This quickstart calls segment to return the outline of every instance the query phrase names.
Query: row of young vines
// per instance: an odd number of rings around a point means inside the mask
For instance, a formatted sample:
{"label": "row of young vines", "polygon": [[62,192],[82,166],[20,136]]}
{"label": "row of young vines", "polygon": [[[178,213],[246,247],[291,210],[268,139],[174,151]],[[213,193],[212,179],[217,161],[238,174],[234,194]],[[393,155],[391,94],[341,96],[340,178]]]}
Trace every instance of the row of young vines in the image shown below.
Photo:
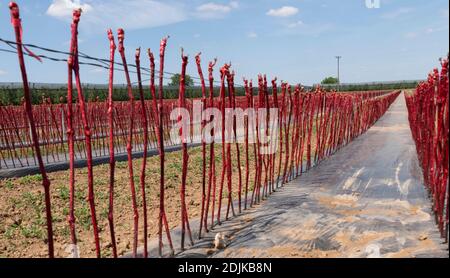
{"label": "row of young vines", "polygon": [[[17,169],[36,166],[37,162],[35,158],[29,123],[25,104],[18,106],[0,106],[0,170]],[[69,159],[67,154],[68,148],[67,128],[66,119],[69,104],[65,103],[52,104],[50,99],[45,99],[42,104],[33,105],[33,116],[39,138],[40,145],[44,161],[47,165],[58,163],[67,163]],[[108,133],[109,128],[108,121],[108,101],[86,102],[89,125],[91,130],[93,157],[104,157],[109,156]],[[130,102],[118,101],[113,104],[113,125],[115,130],[114,143],[115,153],[126,154],[126,138],[129,127],[128,114],[130,110]],[[145,111],[141,106],[141,102],[135,103],[136,115],[133,133],[135,137],[132,148],[136,151],[143,152],[144,142],[143,118],[141,114],[145,112],[150,123],[155,122],[155,116],[152,112],[152,101],[144,100]],[[74,134],[75,159],[86,159],[86,150],[84,142],[84,132],[80,106],[77,102],[72,105],[73,113],[72,125]],[[170,119],[170,112],[177,107],[177,100],[165,100],[161,111],[166,138],[165,145],[170,147],[177,144],[171,140],[168,132],[174,125],[175,121]],[[156,130],[150,126],[148,141],[150,149],[157,149]],[[236,96],[236,106],[244,110],[246,106],[246,96]],[[193,111],[193,103],[202,99],[186,99],[186,107],[189,111]],[[351,92],[355,94],[368,95],[372,97],[384,93],[383,91],[373,91],[369,93],[359,92]],[[195,139],[192,131],[191,142]],[[218,88],[213,88],[217,96]],[[269,91],[273,90],[270,84]]]}
{"label": "row of young vines", "polygon": [[[266,76],[258,75],[256,87],[251,80],[244,79],[245,97],[236,97],[235,74],[229,63],[220,67],[219,96],[215,98],[214,74],[216,59],[208,63],[208,74],[204,76],[200,53],[195,58],[202,89],[201,103],[204,108],[216,107],[224,116],[227,108],[253,108],[269,112],[262,118],[252,121],[246,116],[243,120],[243,130],[238,129],[237,117],[233,115],[231,129],[232,142],[226,140],[225,117],[221,117],[221,124],[211,129],[209,135],[217,139],[210,142],[201,139],[202,159],[202,179],[201,210],[198,232],[200,238],[225,220],[261,202],[278,188],[300,175],[350,142],[368,129],[384,114],[400,92],[396,91],[345,93],[327,92],[318,87],[313,92],[306,92],[300,85],[292,86],[283,82],[279,87],[275,77],[269,86]],[[78,149],[82,147],[87,159],[88,195],[86,199],[90,207],[93,237],[97,257],[101,257],[101,245],[96,214],[94,187],[93,155],[97,149],[96,143],[109,147],[106,153],[110,158],[108,195],[109,207],[108,216],[110,237],[106,242],[111,245],[113,258],[118,256],[115,232],[114,207],[115,169],[117,146],[124,143],[128,159],[129,185],[133,214],[132,255],[137,257],[139,237],[144,239],[143,256],[148,258],[148,222],[145,180],[148,147],[155,147],[159,152],[159,192],[153,192],[159,196],[158,232],[159,256],[163,255],[163,248],[169,248],[171,254],[176,253],[166,215],[165,196],[165,153],[170,140],[167,129],[181,121],[181,108],[193,111],[185,95],[185,80],[188,57],[181,51],[181,74],[178,103],[164,101],[164,60],[168,37],[161,40],[159,52],[159,75],[156,81],[155,56],[151,50],[147,51],[150,74],[150,92],[153,99],[148,103],[144,101],[141,75],[139,69],[136,74],[140,96],[139,101],[134,98],[126,59],[124,43],[125,37],[123,29],[117,31],[117,46],[113,32],[109,29],[110,53],[109,89],[108,102],[90,106],[85,100],[81,84],[78,57],[78,25],[80,21],[81,10],[74,10],[71,28],[72,34],[68,67],[68,81],[67,104],[63,106],[40,105],[35,111],[42,110],[51,115],[52,108],[61,109],[63,117],[56,117],[53,125],[59,136],[49,135],[55,130],[44,131],[36,124],[39,117],[32,109],[23,54],[23,49],[33,56],[38,57],[22,46],[22,27],[17,4],[10,3],[11,19],[16,35],[17,49],[24,87],[24,109],[17,113],[18,117],[26,113],[26,122],[29,144],[43,177],[47,223],[49,257],[54,257],[52,218],[51,213],[50,182],[47,176],[41,148],[45,148],[51,140],[67,143],[67,149],[60,149],[69,160],[70,177],[67,185],[69,189],[68,222],[73,250],[73,256],[77,258],[77,221],[74,213],[76,188],[75,165]],[[193,245],[194,239],[188,215],[189,206],[186,202],[186,182],[189,160],[188,150],[191,134],[180,138],[182,164],[179,194],[181,207],[180,220],[181,232],[180,251],[186,247],[186,239]],[[125,103],[113,102],[116,47],[120,56],[128,86],[129,101]],[[143,152],[141,169],[133,169],[132,156],[138,140]],[[202,117],[200,125],[204,129],[217,116]],[[172,109],[179,110],[178,118],[173,122],[168,121]],[[135,65],[140,69],[140,48],[135,52]],[[223,161],[221,169],[215,167],[216,156],[220,156]],[[233,185],[233,167],[237,167],[238,183]],[[76,87],[77,103],[73,104],[73,83]],[[143,234],[138,235],[140,220],[144,227]],[[276,144],[265,141],[266,137],[275,139]],[[237,155],[237,161],[232,160],[233,148]],[[142,200],[138,200],[136,189],[140,190]],[[180,136],[185,132],[185,127],[179,127]],[[249,177],[251,171],[255,176],[251,184]],[[215,143],[220,144],[219,154],[215,148]],[[142,202],[142,212],[138,208],[137,202]],[[139,184],[135,186],[135,178],[138,174]],[[243,134],[243,143],[236,140]],[[169,246],[163,245],[164,236]],[[10,148],[14,140],[8,139]],[[66,134],[61,133],[63,125]],[[265,147],[269,152],[260,151]],[[256,138],[255,143],[249,138]]]}
{"label": "row of young vines", "polygon": [[424,182],[430,191],[433,202],[433,207],[438,225],[442,236],[448,240],[449,216],[449,106],[449,83],[448,58],[441,60],[441,70],[435,69],[428,75],[427,81],[420,83],[412,94],[405,94],[409,115],[409,120],[412,133],[415,142],[419,160],[422,167]]}

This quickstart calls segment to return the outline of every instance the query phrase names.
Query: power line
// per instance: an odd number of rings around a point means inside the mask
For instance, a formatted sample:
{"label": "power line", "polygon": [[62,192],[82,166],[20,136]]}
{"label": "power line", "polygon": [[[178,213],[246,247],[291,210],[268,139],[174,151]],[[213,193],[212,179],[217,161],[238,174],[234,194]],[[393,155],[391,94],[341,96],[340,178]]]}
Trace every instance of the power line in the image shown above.
{"label": "power line", "polygon": [[[95,61],[102,64],[80,61],[79,64],[82,65],[92,66],[109,70],[109,66],[110,60],[101,58],[94,57],[86,54],[82,52],[78,52],[78,57],[84,59]],[[21,44],[24,46],[37,49],[48,52],[56,54],[66,55],[69,56],[74,54],[66,51],[57,50],[44,47],[33,44]],[[57,58],[45,55],[35,55],[43,59],[50,60],[56,62],[67,62],[67,59],[63,58]],[[2,42],[14,49],[17,50],[17,42],[11,41],[0,38],[0,42]],[[150,70],[144,67],[140,67],[142,75],[146,76],[150,76]],[[163,78],[167,80],[171,80],[171,78],[165,75],[173,76],[177,74],[176,73],[165,71]],[[10,53],[16,53],[18,52],[0,48],[0,51]],[[132,67],[137,69],[136,65],[132,64],[127,64],[128,67]],[[201,82],[192,80],[195,85],[201,85]],[[114,62],[114,64],[122,67],[124,65],[118,62]],[[201,80],[200,78],[195,76],[191,76],[192,79]],[[115,70],[124,71],[123,69],[115,67]],[[236,87],[244,87],[241,85],[235,84]],[[28,56],[32,56],[29,53],[23,53]],[[138,72],[130,70],[130,73],[136,73]],[[155,73],[159,74],[159,70],[155,70]],[[219,81],[215,80],[214,83],[219,84]],[[137,84],[139,82],[133,82],[133,84]]]}

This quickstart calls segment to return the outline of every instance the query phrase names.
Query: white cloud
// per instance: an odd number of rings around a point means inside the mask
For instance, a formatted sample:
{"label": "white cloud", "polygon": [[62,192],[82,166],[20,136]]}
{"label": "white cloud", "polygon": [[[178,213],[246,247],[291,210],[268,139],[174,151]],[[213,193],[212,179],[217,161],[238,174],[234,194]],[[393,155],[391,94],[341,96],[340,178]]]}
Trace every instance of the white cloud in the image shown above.
{"label": "white cloud", "polygon": [[116,29],[119,28],[124,28],[125,30],[149,28],[171,24],[183,21],[187,19],[187,15],[182,4],[173,3],[169,1],[162,2],[153,0],[109,0],[83,1],[90,4],[84,3],[78,0],[53,0],[47,11],[47,15],[55,17],[67,21],[71,21],[71,17],[72,9],[80,6],[84,11],[82,15],[80,24],[81,28],[85,27],[92,30],[104,32],[108,28]]}
{"label": "white cloud", "polygon": [[0,69],[0,77],[2,75],[6,75],[7,73],[7,72]]}
{"label": "white cloud", "polygon": [[258,34],[254,32],[251,32],[247,34],[248,39],[249,38],[252,38],[253,39],[258,37]]}
{"label": "white cloud", "polygon": [[271,9],[266,13],[268,16],[281,17],[287,17],[292,16],[298,13],[299,12],[298,8],[290,6],[284,6],[278,9]]}
{"label": "white cloud", "polygon": [[409,14],[414,10],[411,8],[400,8],[396,10],[391,12],[384,13],[381,17],[385,19],[394,19],[407,14]]}
{"label": "white cloud", "polygon": [[301,26],[305,25],[304,24],[300,19],[299,21],[293,22],[286,25],[288,28],[295,28]]}
{"label": "white cloud", "polygon": [[69,17],[71,16],[74,9],[82,8],[83,12],[83,13],[87,13],[91,11],[92,10],[92,6],[86,3],[85,4],[81,4],[80,0],[54,0],[53,2],[48,8],[46,13],[51,16],[56,17]]}
{"label": "white cloud", "polygon": [[234,9],[235,9],[239,8],[239,3],[236,1],[232,1],[228,4],[218,4],[213,2],[209,2],[196,7],[196,16],[200,18],[206,18],[204,19],[215,18],[221,18],[232,11]]}

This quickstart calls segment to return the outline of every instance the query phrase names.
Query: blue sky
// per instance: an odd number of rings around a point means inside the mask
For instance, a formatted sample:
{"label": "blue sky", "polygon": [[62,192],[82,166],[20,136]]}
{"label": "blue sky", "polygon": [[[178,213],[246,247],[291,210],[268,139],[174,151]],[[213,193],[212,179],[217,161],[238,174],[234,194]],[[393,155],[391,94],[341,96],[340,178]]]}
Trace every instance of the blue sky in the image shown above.
{"label": "blue sky", "polygon": [[[180,72],[180,47],[184,47],[190,58],[188,73],[197,77],[194,57],[201,50],[205,69],[208,60],[218,56],[220,64],[231,61],[240,81],[242,77],[255,78],[258,73],[266,73],[270,78],[274,77],[294,83],[313,84],[328,76],[336,75],[336,55],[341,55],[341,82],[352,82],[424,79],[429,70],[438,65],[438,58],[447,54],[449,49],[449,4],[447,0],[380,0],[380,7],[368,9],[365,0],[238,0],[234,1],[216,0],[160,1],[154,0],[19,0],[24,30],[24,42],[61,50],[68,50],[70,37],[70,10],[80,4],[84,9],[80,25],[80,51],[98,57],[107,58],[109,54],[109,45],[106,33],[106,27],[112,27],[115,32],[118,27],[124,27],[126,34],[125,45],[129,62],[133,62],[136,47],[158,49],[160,38],[170,35],[166,59],[166,70],[173,72]],[[27,57],[27,64],[30,82],[62,83],[67,81],[66,64],[47,61],[40,63]],[[16,55],[0,52],[0,82],[21,81]],[[0,38],[14,39],[9,17],[8,1],[0,0]],[[107,83],[107,72],[83,65],[81,76],[83,82],[96,83]],[[122,72],[116,72],[116,83],[124,83],[124,77]],[[142,56],[143,66],[148,66],[147,58]],[[0,48],[9,48],[2,44]]]}

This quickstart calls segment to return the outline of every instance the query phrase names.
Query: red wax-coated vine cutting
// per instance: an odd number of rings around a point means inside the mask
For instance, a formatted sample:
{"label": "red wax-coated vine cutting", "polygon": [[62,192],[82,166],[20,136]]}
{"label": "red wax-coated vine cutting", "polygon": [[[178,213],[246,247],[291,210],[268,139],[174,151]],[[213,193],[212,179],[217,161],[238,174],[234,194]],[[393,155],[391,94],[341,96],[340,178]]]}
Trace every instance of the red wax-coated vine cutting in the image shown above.
{"label": "red wax-coated vine cutting", "polygon": [[174,254],[174,250],[171,238],[167,219],[165,211],[165,205],[164,170],[165,162],[164,139],[164,134],[163,119],[162,115],[163,111],[163,91],[164,65],[165,51],[167,43],[168,37],[162,39],[160,45],[160,59],[159,82],[159,95],[158,118],[159,116],[158,125],[159,148],[160,160],[160,202],[159,225],[158,229],[159,235],[159,255],[162,256],[162,249],[163,245],[162,238],[162,227],[164,223],[164,225],[169,243],[171,249],[171,253]]}
{"label": "red wax-coated vine cutting", "polygon": [[50,182],[47,176],[44,164],[43,162],[39,145],[39,140],[34,120],[32,108],[31,99],[27,75],[22,47],[22,31],[20,15],[18,6],[15,2],[11,2],[9,5],[11,16],[11,22],[14,28],[16,39],[18,56],[21,72],[24,89],[25,106],[28,119],[30,124],[34,149],[39,164],[39,168],[42,176],[42,184],[44,188],[47,225],[47,230],[48,252],[50,258],[54,258],[53,232],[51,212],[50,189]]}
{"label": "red wax-coated vine cutting", "polygon": [[[181,201],[181,225],[182,229],[181,238],[181,250],[184,250],[185,238],[186,229],[192,246],[193,244],[192,233],[191,233],[188,214],[185,197],[186,186],[187,170],[189,155],[188,157],[187,144],[187,139],[189,135],[186,130],[183,130],[181,123],[180,133],[182,148],[183,163],[182,164],[182,177],[180,193]],[[182,120],[186,121],[186,119],[182,119],[181,109],[184,109],[186,106],[185,96],[186,78],[186,69],[188,62],[188,57],[183,54],[183,48],[181,55],[182,61],[182,68],[180,76],[179,95],[179,111],[178,120],[179,124]]]}
{"label": "red wax-coated vine cutting", "polygon": [[85,138],[87,159],[88,177],[88,200],[90,207],[91,217],[94,233],[94,237],[97,257],[101,257],[100,244],[94,198],[94,183],[92,155],[92,148],[91,131],[87,114],[88,110],[82,88],[80,77],[78,57],[78,24],[81,14],[81,10],[75,10],[73,14],[72,34],[73,50],[72,57],[73,55],[73,70],[75,78],[78,95],[78,102],[82,120]]}
{"label": "red wax-coated vine cutting", "polygon": [[[279,172],[275,178],[276,155],[276,151],[277,147],[272,145],[273,136],[277,136],[278,135],[273,133],[276,133],[274,132],[281,131],[281,128],[279,124],[280,116],[279,104],[278,97],[277,78],[276,77],[271,81],[272,85],[272,91],[273,107],[276,109],[277,113],[277,121],[276,125],[278,130],[274,129],[272,125],[271,131],[272,135],[271,136],[271,144],[273,147],[271,154],[272,154],[272,164],[273,162],[271,176],[272,186],[271,191],[275,191],[278,186],[278,178]],[[275,122],[271,124],[275,125]]]}
{"label": "red wax-coated vine cutting", "polygon": [[[237,160],[238,176],[238,210],[240,214],[242,210],[241,207],[242,199],[241,201],[242,193],[242,177],[241,168],[240,151],[239,144],[237,136],[237,130],[236,115],[237,114],[233,113],[233,130],[235,143]],[[231,74],[230,83],[231,81],[231,87],[230,96],[232,100],[232,106],[234,112],[236,108],[236,96],[234,82],[235,73],[234,70]],[[231,171],[231,164],[230,166],[230,173]],[[231,155],[230,153],[230,157],[231,159]]]}
{"label": "red wax-coated vine cutting", "polygon": [[[75,223],[75,213],[74,215],[75,207],[75,180],[74,157],[74,140],[73,117],[73,76],[74,58],[72,55],[68,57],[68,81],[67,104],[67,113],[66,117],[67,125],[67,135],[69,154],[69,210],[69,214],[68,219],[71,236],[71,240],[73,247],[75,247],[77,244],[76,232]],[[75,38],[73,35],[71,39],[70,49],[70,53],[74,53]],[[76,28],[76,22],[72,22],[72,29]],[[74,248],[73,248],[73,252],[77,252],[77,248]]]}
{"label": "red wax-coated vine cutting", "polygon": [[[255,133],[257,134],[257,132],[255,132],[258,127],[258,113],[257,108],[254,102],[253,84],[252,80],[250,80],[249,85],[250,103],[250,107],[254,109],[255,113],[253,117],[257,116],[256,117],[255,121],[251,121],[251,124],[250,129],[252,133],[252,139],[258,141],[258,138],[256,138]],[[258,185],[259,167],[258,152],[259,148],[256,141],[256,143],[251,144],[253,145],[253,149],[255,164],[255,171],[253,187],[250,203],[250,207],[252,207],[253,206],[255,193],[257,189]]]}
{"label": "red wax-coated vine cutting", "polygon": [[293,106],[291,90],[291,86],[287,84],[288,99],[290,100],[288,101],[289,107],[289,114],[288,118],[287,123],[285,121],[285,139],[286,149],[283,173],[283,183],[284,183],[288,182],[287,177],[287,176],[289,157],[290,152],[289,151],[289,144],[290,140],[289,139],[290,131],[290,127],[291,123]]}
{"label": "red wax-coated vine cutting", "polygon": [[[252,201],[251,205],[260,203],[261,184],[263,165],[263,155],[261,154],[260,131],[260,117],[259,109],[262,108],[263,104],[262,80],[262,76],[260,74],[258,77],[258,103],[253,106],[256,111],[256,144],[254,144],[255,148],[256,148],[255,153],[256,168],[255,183],[254,189],[252,193]],[[249,87],[252,88],[252,86]]]}
{"label": "red wax-coated vine cutting", "polygon": [[[211,192],[212,188],[212,199],[213,197],[211,209],[212,210],[211,217],[211,229],[214,224],[214,213],[216,194],[216,184],[215,161],[215,146],[214,141],[215,131],[212,127],[210,135],[212,140],[210,146],[210,161],[208,179],[208,189],[206,207],[204,217],[204,223],[205,231],[208,232],[207,225],[208,211],[210,204]],[[209,76],[209,107],[214,107],[214,82],[213,71],[215,64],[216,66],[217,59],[213,60],[215,61],[209,62],[208,68]],[[215,116],[211,115],[210,118],[210,122],[212,122]]]}
{"label": "red wax-coated vine cutting", "polygon": [[[232,172],[231,149],[231,142],[230,142],[232,134],[232,126],[230,131],[230,128],[228,128],[224,136],[228,135],[230,140],[227,140],[226,145],[226,173],[227,179],[228,199],[226,215],[226,220],[228,220],[230,209],[231,208],[233,216],[235,216],[234,206],[232,200]],[[228,107],[231,108],[233,100],[232,102],[233,81],[232,79],[233,77],[229,70],[232,64],[229,64],[226,73],[227,80],[228,96]],[[224,101],[224,107],[226,105]]]}
{"label": "red wax-coated vine cutting", "polygon": [[110,56],[109,77],[108,100],[108,114],[109,136],[109,146],[110,166],[109,189],[109,201],[108,220],[110,229],[111,243],[114,258],[117,258],[117,247],[115,235],[114,224],[114,187],[115,163],[114,136],[114,107],[113,96],[114,76],[115,54],[116,47],[113,34],[111,28],[108,31],[108,37],[110,44]]}
{"label": "red wax-coated vine cutting", "polygon": [[281,108],[279,111],[279,137],[278,139],[280,143],[279,146],[279,156],[278,165],[277,178],[278,180],[277,185],[280,186],[282,185],[284,181],[282,180],[281,171],[282,164],[283,150],[283,130],[285,119],[285,108],[286,92],[286,88],[287,84],[282,82],[281,87]]}
{"label": "red wax-coated vine cutting", "polygon": [[[249,177],[249,149],[248,151],[249,143],[249,116],[246,116],[244,120],[245,143],[245,163],[246,167],[245,174],[245,184],[244,195],[245,193],[244,200],[244,210],[248,209],[247,208],[248,191]],[[244,78],[244,84],[246,100],[246,107],[249,108],[251,102],[250,97],[251,99],[250,91],[248,86],[248,82],[249,81]]]}
{"label": "red wax-coated vine cutting", "polygon": [[[265,110],[264,118],[262,119],[263,121],[262,131],[264,131],[264,135],[267,139],[268,131],[267,127],[268,125],[268,110],[267,103],[268,105],[267,94],[267,82],[266,75],[263,75],[261,81],[260,86],[261,94],[261,109]],[[260,179],[263,181],[262,192],[262,199],[264,200],[268,195],[267,185],[268,185],[268,171],[269,164],[268,157],[265,153],[260,157],[262,157],[262,161],[264,169],[264,179]],[[266,142],[263,141],[264,147],[266,146]]]}
{"label": "red wax-coated vine cutting", "polygon": [[217,219],[218,224],[221,225],[221,218],[220,220],[221,212],[221,208],[223,192],[224,181],[226,170],[227,172],[228,162],[226,149],[225,126],[225,109],[226,105],[225,100],[225,79],[228,75],[229,69],[229,65],[225,64],[220,70],[221,81],[219,101],[219,105],[221,109],[222,119],[222,123],[221,127],[222,131],[221,135],[222,139],[222,159],[223,157],[222,166],[222,170],[219,191],[218,204]]}
{"label": "red wax-coated vine cutting", "polygon": [[135,55],[135,60],[137,72],[138,83],[140,98],[141,110],[142,122],[144,131],[144,135],[143,158],[142,165],[140,177],[140,182],[141,192],[143,203],[143,217],[144,229],[143,233],[144,239],[144,258],[148,258],[148,223],[147,210],[146,193],[145,184],[146,170],[148,151],[148,140],[149,136],[148,125],[148,121],[143,89],[142,83],[140,61],[140,48],[137,48]]}
{"label": "red wax-coated vine cutting", "polygon": [[134,227],[133,254],[136,258],[137,253],[138,235],[138,224],[139,216],[137,207],[136,192],[134,181],[134,177],[132,155],[132,147],[134,124],[135,111],[134,102],[134,98],[127,64],[125,54],[125,49],[123,44],[124,40],[124,29],[118,29],[118,44],[119,42],[118,50],[121,56],[125,74],[127,85],[128,94],[130,105],[128,138],[127,139],[127,154],[128,158],[129,178],[129,186],[130,184],[132,202],[133,212]]}
{"label": "red wax-coated vine cutting", "polygon": [[[201,119],[201,127],[202,131],[201,135],[202,145],[202,193],[201,208],[199,233],[198,237],[201,238],[201,236],[205,211],[206,195],[206,143],[203,134],[203,130],[206,124],[206,119],[204,119],[202,112]],[[201,66],[201,56],[200,58],[201,52],[195,56],[197,68],[201,83],[202,97],[202,111],[207,108],[206,103],[206,87],[202,69]]]}

